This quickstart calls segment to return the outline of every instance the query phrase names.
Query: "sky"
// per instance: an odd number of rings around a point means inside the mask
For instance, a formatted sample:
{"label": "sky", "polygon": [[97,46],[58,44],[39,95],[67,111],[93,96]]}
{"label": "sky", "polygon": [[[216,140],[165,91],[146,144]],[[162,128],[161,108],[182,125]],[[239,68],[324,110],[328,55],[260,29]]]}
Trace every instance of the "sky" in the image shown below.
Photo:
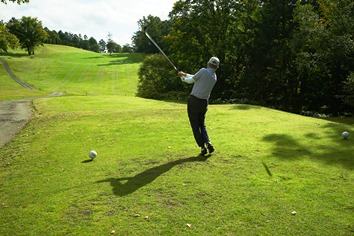
{"label": "sky", "polygon": [[7,5],[0,3],[0,20],[7,22],[13,17],[19,20],[22,16],[31,17],[35,17],[42,22],[42,26],[52,30],[67,32],[74,34],[80,34],[83,36],[93,37],[98,41],[102,39],[107,41],[108,32],[112,35],[112,39],[120,45],[131,44],[131,39],[134,33],[140,30],[137,22],[145,16],[151,15],[160,17],[161,20],[167,20],[169,12],[172,10],[175,0],[30,0],[29,4],[23,4],[19,5],[8,1]]}

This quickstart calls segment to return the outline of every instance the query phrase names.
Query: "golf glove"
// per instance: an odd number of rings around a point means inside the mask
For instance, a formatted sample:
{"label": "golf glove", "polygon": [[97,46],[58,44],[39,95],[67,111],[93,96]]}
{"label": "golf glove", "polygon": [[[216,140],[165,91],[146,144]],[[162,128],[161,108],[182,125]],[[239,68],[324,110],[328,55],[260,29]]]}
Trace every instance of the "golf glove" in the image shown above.
{"label": "golf glove", "polygon": [[181,80],[186,83],[191,84],[192,84],[196,81],[193,79],[193,75],[189,75],[188,73],[188,75],[184,77],[183,75],[181,78]]}

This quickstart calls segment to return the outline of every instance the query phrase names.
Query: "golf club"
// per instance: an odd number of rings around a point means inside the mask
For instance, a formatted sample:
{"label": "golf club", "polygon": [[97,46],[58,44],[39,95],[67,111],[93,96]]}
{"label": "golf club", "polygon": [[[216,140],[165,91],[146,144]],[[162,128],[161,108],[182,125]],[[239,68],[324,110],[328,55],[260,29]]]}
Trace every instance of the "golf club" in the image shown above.
{"label": "golf club", "polygon": [[148,33],[147,31],[147,27],[146,25],[143,29],[144,34],[145,34],[150,41],[154,44],[165,57],[177,72],[179,72],[179,70],[177,68],[167,56],[163,51],[158,45],[151,37]]}

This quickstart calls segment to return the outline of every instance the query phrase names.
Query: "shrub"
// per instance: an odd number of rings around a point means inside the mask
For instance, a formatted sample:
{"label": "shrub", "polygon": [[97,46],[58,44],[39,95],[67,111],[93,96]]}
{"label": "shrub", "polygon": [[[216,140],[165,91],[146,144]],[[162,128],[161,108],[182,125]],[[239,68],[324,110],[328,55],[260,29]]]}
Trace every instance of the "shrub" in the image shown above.
{"label": "shrub", "polygon": [[168,61],[160,54],[153,54],[145,57],[145,58],[139,70],[139,80],[137,96],[145,98],[155,99],[172,100],[179,100],[184,99],[187,97],[189,89],[187,85],[181,82],[178,76],[176,71],[172,69],[172,68]]}

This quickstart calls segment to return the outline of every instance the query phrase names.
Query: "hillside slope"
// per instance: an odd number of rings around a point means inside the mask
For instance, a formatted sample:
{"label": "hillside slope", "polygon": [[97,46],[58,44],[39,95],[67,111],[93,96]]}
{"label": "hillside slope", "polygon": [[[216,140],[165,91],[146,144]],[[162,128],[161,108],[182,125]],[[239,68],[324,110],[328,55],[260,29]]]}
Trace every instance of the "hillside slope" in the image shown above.
{"label": "hillside slope", "polygon": [[[112,54],[112,56],[105,54],[95,53],[66,46],[46,44],[43,48],[42,46],[35,55],[30,57],[22,54],[10,54],[10,56],[0,56],[6,60],[14,74],[19,78],[32,86],[49,94],[55,92],[64,92],[68,94],[85,95],[112,95],[135,96],[138,79],[137,72],[143,57],[143,54]],[[6,80],[10,80],[1,71],[0,75],[2,80],[8,84],[13,83]],[[0,88],[0,91],[9,89],[9,85],[5,88]],[[14,87],[18,85],[10,85]]]}

